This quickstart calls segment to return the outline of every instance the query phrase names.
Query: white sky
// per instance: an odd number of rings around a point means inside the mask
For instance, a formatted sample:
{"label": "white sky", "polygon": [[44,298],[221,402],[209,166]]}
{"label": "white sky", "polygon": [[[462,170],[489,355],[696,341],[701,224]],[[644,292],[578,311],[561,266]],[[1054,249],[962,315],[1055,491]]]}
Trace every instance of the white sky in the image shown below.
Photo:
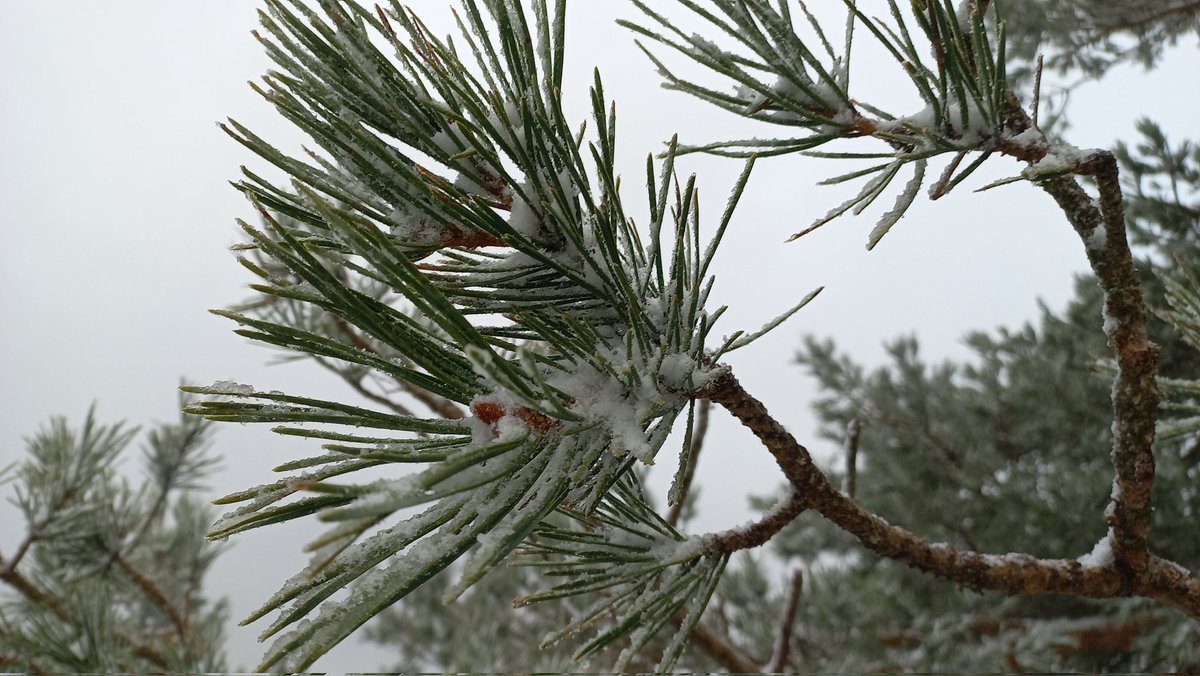
{"label": "white sky", "polygon": [[[232,324],[204,311],[244,299],[249,278],[226,249],[239,240],[234,217],[254,217],[244,200],[228,184],[241,164],[264,165],[213,125],[230,115],[284,148],[297,148],[302,139],[244,84],[269,68],[249,30],[256,26],[255,3],[247,0],[150,0],[25,2],[2,0],[0,31],[0,359],[0,468],[20,458],[27,438],[52,414],[81,420],[92,401],[102,419],[145,423],[172,418],[179,379],[202,383],[226,379],[303,394],[346,397],[346,387],[314,364],[265,365],[275,354],[231,334]],[[1082,247],[1045,195],[1025,184],[973,195],[969,189],[1020,170],[1015,162],[997,159],[944,200],[919,202],[871,254],[863,248],[877,211],[833,223],[793,244],[782,241],[842,200],[846,191],[814,187],[817,180],[849,170],[814,159],[784,158],[759,162],[717,262],[715,303],[731,305],[717,333],[756,329],[816,286],[828,287],[816,301],[769,337],[730,358],[737,375],[802,441],[827,457],[832,450],[817,440],[808,404],[815,387],[790,360],[802,334],[828,336],[864,364],[881,363],[883,341],[915,332],[927,359],[962,358],[968,353],[959,340],[968,330],[1017,325],[1036,316],[1038,298],[1059,309],[1071,295],[1071,275],[1085,266]],[[677,130],[684,142],[789,132],[740,120],[658,87],[658,80],[628,34],[611,22],[636,11],[625,2],[588,0],[570,6],[569,67],[564,94],[569,113],[582,120],[592,65],[600,66],[608,96],[618,102],[618,147],[625,160],[625,198],[635,215],[641,207],[644,157]],[[1196,48],[1172,49],[1161,70],[1121,69],[1100,86],[1087,84],[1072,98],[1070,140],[1081,147],[1109,147],[1116,138],[1132,138],[1135,118],[1149,114],[1177,138],[1193,128],[1200,92],[1195,85]],[[702,499],[699,529],[721,529],[753,518],[745,496],[774,490],[780,479],[766,451],[719,414],[699,474]],[[303,563],[298,549],[314,532],[304,524],[253,531],[236,540],[210,579],[210,595],[230,595],[235,621],[249,612]],[[220,430],[216,445],[224,467],[211,481],[213,497],[268,480],[270,466],[313,449],[301,440],[276,439],[263,429],[232,426]],[[715,224],[741,164],[736,160],[690,157],[679,162],[680,174],[698,172],[708,225]],[[884,63],[856,72],[853,95],[915,108],[899,89],[900,70]],[[375,669],[387,664],[388,653],[347,643],[315,666],[327,670]],[[262,650],[253,640],[264,623],[230,632],[231,667],[252,668]],[[12,506],[0,504],[0,552],[10,553],[23,529]],[[417,0],[410,4],[435,25],[445,25],[446,2]],[[665,486],[676,447],[663,451],[659,485]]]}

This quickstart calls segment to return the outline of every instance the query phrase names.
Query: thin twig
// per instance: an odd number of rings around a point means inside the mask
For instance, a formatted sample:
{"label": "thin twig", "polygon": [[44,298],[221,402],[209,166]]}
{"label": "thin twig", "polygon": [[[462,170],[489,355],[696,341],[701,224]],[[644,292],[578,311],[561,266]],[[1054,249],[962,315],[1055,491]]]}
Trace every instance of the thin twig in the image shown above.
{"label": "thin twig", "polygon": [[1044,62],[1044,55],[1038,54],[1036,62],[1035,78],[1031,108],[1031,117],[1032,127],[1040,130],[1038,117],[1039,115],[1040,93]]}
{"label": "thin twig", "polygon": [[858,449],[862,426],[859,418],[851,419],[847,427],[846,449],[847,453],[846,464],[846,493],[851,500],[856,499],[856,470]]}
{"label": "thin twig", "polygon": [[351,387],[362,396],[382,405],[403,416],[414,416],[413,411],[402,404],[370,390],[363,385],[361,378],[355,378],[348,371],[340,369],[323,358],[318,356],[310,357],[319,365],[336,374]]}
{"label": "thin twig", "polygon": [[20,562],[28,551],[35,539],[32,532],[29,532],[19,545],[13,557],[4,564],[4,557],[0,555],[0,576],[4,573],[14,571],[16,567]]}
{"label": "thin twig", "polygon": [[187,624],[186,620],[166,597],[157,584],[135,568],[123,557],[118,554],[113,558],[116,564],[152,602],[157,607],[166,615],[171,622],[182,645],[187,645]]}
{"label": "thin twig", "polygon": [[789,488],[788,494],[780,500],[759,520],[743,526],[716,533],[700,536],[706,545],[706,549],[713,554],[727,554],[760,546],[767,542],[804,511],[807,503],[794,486]]}
{"label": "thin twig", "polygon": [[699,401],[691,441],[686,460],[686,467],[679,492],[675,503],[671,505],[666,520],[671,526],[677,526],[688,497],[694,478],[699,457],[709,426],[709,415],[711,403],[708,399]]}
{"label": "thin twig", "polygon": [[771,673],[782,673],[787,668],[791,650],[791,640],[800,597],[803,587],[803,570],[797,567],[793,572],[789,588],[786,605],[781,616],[773,655],[767,670]]}
{"label": "thin twig", "polygon": [[968,151],[959,151],[947,165],[936,183],[931,188],[929,192],[929,199],[936,200],[946,195],[949,191],[948,187],[955,171],[965,157]]}

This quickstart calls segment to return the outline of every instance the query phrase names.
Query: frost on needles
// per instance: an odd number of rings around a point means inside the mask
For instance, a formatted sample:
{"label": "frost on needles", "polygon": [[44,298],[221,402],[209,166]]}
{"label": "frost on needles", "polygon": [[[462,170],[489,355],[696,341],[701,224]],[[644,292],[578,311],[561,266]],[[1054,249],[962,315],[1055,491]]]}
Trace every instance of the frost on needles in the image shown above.
{"label": "frost on needles", "polygon": [[[301,670],[373,616],[464,556],[456,595],[508,556],[556,512],[591,521],[637,463],[651,463],[698,391],[720,370],[705,343],[714,318],[703,308],[712,283],[707,272],[718,243],[699,240],[696,186],[674,182],[673,149],[658,167],[647,159],[649,226],[638,232],[617,194],[614,170],[615,116],[596,77],[590,135],[563,118],[560,101],[563,48],[562,6],[466,2],[459,20],[470,64],[399,5],[372,13],[353,3],[325,2],[319,15],[302,3],[267,2],[260,39],[278,66],[259,91],[320,146],[305,162],[288,157],[233,120],[224,126],[235,139],[291,176],[291,184],[275,184],[248,169],[238,186],[260,210],[263,226],[242,223],[249,240],[240,259],[258,278],[259,300],[238,311],[218,311],[252,339],[371,372],[406,391],[443,399],[462,416],[420,417],[220,382],[193,390],[210,397],[190,410],[213,420],[275,423],[279,433],[325,440],[325,453],[282,466],[288,477],[222,498],[233,507],[212,529],[216,538],[314,513],[331,528],[311,546],[317,556],[246,621],[280,611],[261,638],[277,637],[261,666]],[[611,583],[638,583],[637,612],[652,604],[660,625],[687,602],[702,608],[724,557],[696,569],[700,548],[668,565],[629,567]],[[360,484],[347,479],[356,471],[416,463],[418,469]],[[625,487],[622,505],[643,520],[651,517],[640,491]],[[629,631],[620,624],[599,633],[601,647]],[[747,175],[742,176],[719,229],[723,231]],[[700,614],[696,610],[674,631],[686,633]],[[654,582],[672,566],[671,584]],[[346,599],[332,596],[354,582]]]}

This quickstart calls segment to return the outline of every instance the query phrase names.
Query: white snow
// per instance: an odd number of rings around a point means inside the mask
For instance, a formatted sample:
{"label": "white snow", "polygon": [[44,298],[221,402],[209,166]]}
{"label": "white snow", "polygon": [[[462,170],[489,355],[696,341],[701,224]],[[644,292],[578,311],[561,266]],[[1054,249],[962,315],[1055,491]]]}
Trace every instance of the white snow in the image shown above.
{"label": "white snow", "polygon": [[432,144],[446,154],[452,156],[462,151],[460,145],[455,141],[444,131],[439,131],[430,138]]}
{"label": "white snow", "polygon": [[232,381],[225,380],[221,381],[217,381],[210,385],[209,389],[221,391],[223,393],[245,395],[254,394],[255,390],[253,386],[239,383]]}
{"label": "white snow", "polygon": [[[992,130],[984,112],[974,100],[967,99],[965,113],[962,105],[956,101],[949,102],[943,122],[966,143],[977,143],[990,135]],[[937,121],[937,109],[930,103],[916,113],[901,118],[896,122],[918,128],[935,129]]]}
{"label": "white snow", "polygon": [[[536,235],[541,220],[539,216],[527,202],[519,194],[514,194],[508,223],[518,233],[528,238],[532,238]],[[523,193],[529,190],[527,183],[523,188]]]}
{"label": "white snow", "polygon": [[1078,557],[1078,561],[1085,567],[1104,567],[1112,564],[1114,560],[1114,554],[1112,548],[1112,534],[1111,529],[1095,544],[1092,550],[1088,554]]}
{"label": "white snow", "polygon": [[1111,339],[1115,331],[1119,325],[1119,320],[1110,313],[1107,298],[1105,298],[1102,308],[1103,327],[1103,332]]}
{"label": "white snow", "polygon": [[691,384],[690,377],[696,369],[696,361],[686,354],[672,354],[665,356],[659,370],[659,381],[669,390],[680,390],[688,388]]}

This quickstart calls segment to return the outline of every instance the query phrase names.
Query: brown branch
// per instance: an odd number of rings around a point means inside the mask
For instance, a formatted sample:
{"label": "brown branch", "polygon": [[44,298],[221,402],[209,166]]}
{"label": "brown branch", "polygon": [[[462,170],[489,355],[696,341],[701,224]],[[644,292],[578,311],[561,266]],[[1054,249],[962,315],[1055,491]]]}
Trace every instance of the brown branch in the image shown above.
{"label": "brown branch", "polygon": [[[713,555],[727,555],[740,550],[753,548],[766,543],[804,510],[804,502],[795,490],[791,489],[787,497],[781,501],[760,520],[749,525],[717,533],[701,536],[707,552]],[[725,637],[697,622],[689,638],[689,642],[732,673],[757,673],[761,671],[758,664],[739,650]],[[672,616],[677,625],[682,624],[686,615],[682,609]]]}
{"label": "brown branch", "polygon": [[781,500],[759,520],[744,526],[702,536],[707,551],[712,554],[730,554],[737,551],[759,547],[767,542],[804,511],[807,503],[793,486],[786,497]]}
{"label": "brown branch", "polygon": [[[689,643],[703,652],[715,662],[734,674],[745,674],[758,673],[762,670],[759,665],[743,653],[727,639],[698,621],[694,626],[689,637]],[[674,614],[673,619],[677,624],[681,624],[685,617],[685,613],[682,609]]]}
{"label": "brown branch", "polygon": [[1011,593],[1059,592],[1098,598],[1139,595],[1152,597],[1179,607],[1200,619],[1200,583],[1186,569],[1153,556],[1134,578],[1114,565],[1086,566],[1076,559],[1040,559],[1028,554],[991,555],[957,549],[945,543],[930,542],[873,514],[833,488],[825,474],[816,467],[808,451],[767,411],[764,405],[744,390],[729,370],[713,379],[699,394],[726,408],[761,440],[793,487],[799,503],[816,511],[858,539],[870,551],[975,590],[989,589]]}
{"label": "brown branch", "polygon": [[773,673],[782,673],[787,668],[791,649],[791,640],[800,597],[803,587],[803,569],[797,568],[793,573],[786,604],[780,619],[779,629],[777,634],[774,653],[767,671]]}
{"label": "brown branch", "polygon": [[13,567],[13,561],[0,566],[0,579],[11,586],[24,597],[35,604],[47,609],[60,619],[66,622],[70,622],[69,616],[58,600],[49,594],[39,589]]}
{"label": "brown branch", "polygon": [[1111,502],[1105,516],[1112,530],[1117,563],[1131,582],[1149,564],[1148,540],[1151,518],[1151,489],[1155,472],[1155,462],[1152,449],[1159,398],[1156,380],[1159,347],[1149,340],[1146,330],[1147,314],[1140,285],[1126,237],[1124,212],[1115,157],[1107,151],[1094,152],[1080,164],[1079,172],[1095,176],[1100,194],[1098,206],[1073,178],[1055,178],[1041,184],[1063,210],[1074,229],[1085,242],[1088,260],[1104,293],[1104,329],[1116,356],[1117,370],[1112,389],[1113,421],[1112,459],[1116,475]]}
{"label": "brown branch", "polygon": [[856,491],[857,456],[862,426],[860,421],[855,417],[847,426],[846,448],[847,452],[846,465],[846,493],[851,500],[855,499]]}
{"label": "brown branch", "polygon": [[[466,416],[464,411],[452,401],[410,383],[400,382],[402,389],[440,416],[449,419],[460,419]],[[334,315],[333,321],[355,347],[373,354],[379,354],[378,350],[364,337],[357,332],[346,320]]]}
{"label": "brown branch", "polygon": [[704,399],[699,401],[691,441],[685,461],[687,463],[675,503],[671,505],[665,520],[672,526],[677,526],[694,480],[698,460],[708,429],[709,415],[711,404],[710,400]]}
{"label": "brown branch", "polygon": [[959,151],[947,165],[936,183],[931,188],[929,194],[930,200],[936,200],[946,195],[949,191],[948,186],[957,168],[965,157],[968,151]]}
{"label": "brown branch", "polygon": [[116,564],[151,601],[158,608],[164,613],[171,622],[182,645],[186,645],[188,633],[186,619],[180,615],[178,611],[153,580],[147,577],[135,568],[123,557],[116,553],[113,558]]}
{"label": "brown branch", "polygon": [[35,539],[32,531],[30,531],[18,546],[15,555],[5,563],[3,556],[0,556],[0,577],[3,573],[14,571],[17,566],[29,550]]}
{"label": "brown branch", "polygon": [[[1088,261],[1104,294],[1104,330],[1115,353],[1118,369],[1112,388],[1113,420],[1112,460],[1116,474],[1111,501],[1104,515],[1111,529],[1116,562],[1131,590],[1152,560],[1147,547],[1152,514],[1151,490],[1155,472],[1153,445],[1159,398],[1156,379],[1159,348],[1146,335],[1147,310],[1126,235],[1123,196],[1120,188],[1117,161],[1110,151],[1093,151],[1078,160],[1073,173],[1095,177],[1100,198],[1097,202],[1070,176],[1050,178],[1039,184],[1056,202],[1084,243]],[[1032,163],[1049,152],[1048,143],[1019,144],[1008,141],[999,143],[1001,151]],[[1006,123],[1015,133],[1029,129],[1032,121],[1009,91]]]}
{"label": "brown branch", "polygon": [[1031,123],[1034,128],[1039,128],[1039,111],[1041,91],[1041,86],[1044,64],[1044,58],[1042,54],[1037,54],[1036,66],[1031,108]]}

